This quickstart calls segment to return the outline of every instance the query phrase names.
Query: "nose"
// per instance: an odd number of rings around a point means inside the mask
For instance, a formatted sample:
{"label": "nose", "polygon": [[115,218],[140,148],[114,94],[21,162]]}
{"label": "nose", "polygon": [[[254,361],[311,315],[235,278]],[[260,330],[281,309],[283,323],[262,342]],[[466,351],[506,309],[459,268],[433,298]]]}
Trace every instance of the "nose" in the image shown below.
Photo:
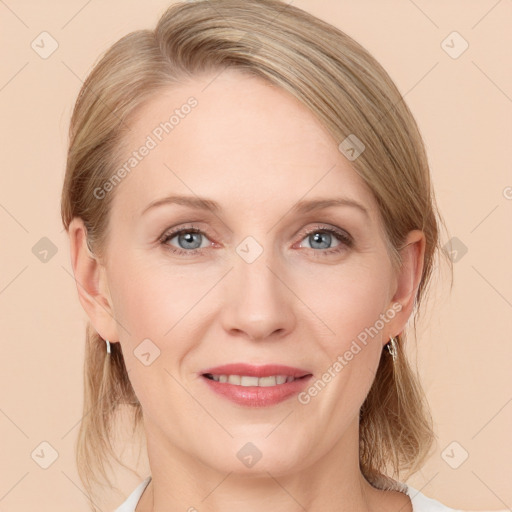
{"label": "nose", "polygon": [[286,284],[286,275],[275,262],[269,261],[264,252],[256,261],[248,263],[242,259],[235,261],[235,267],[230,273],[226,283],[225,300],[220,309],[223,328],[232,336],[244,337],[253,341],[280,338],[293,331],[296,320],[294,312],[294,304],[297,299]]}

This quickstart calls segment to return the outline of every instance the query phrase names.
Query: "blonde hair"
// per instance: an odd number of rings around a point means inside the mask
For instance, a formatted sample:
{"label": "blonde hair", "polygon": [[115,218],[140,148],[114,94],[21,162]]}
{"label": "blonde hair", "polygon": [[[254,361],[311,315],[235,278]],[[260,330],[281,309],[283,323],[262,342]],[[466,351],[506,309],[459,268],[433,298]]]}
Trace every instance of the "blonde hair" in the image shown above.
{"label": "blonde hair", "polygon": [[[95,66],[82,87],[72,115],[66,173],[62,193],[61,214],[66,231],[73,217],[80,217],[86,226],[90,247],[100,259],[108,232],[109,207],[115,190],[99,201],[93,191],[113,175],[120,161],[123,141],[130,119],[159,91],[203,73],[214,72],[230,67],[263,79],[289,92],[309,108],[325,127],[337,146],[351,134],[364,142],[365,150],[351,164],[373,193],[379,207],[391,258],[396,268],[400,265],[400,250],[409,231],[419,229],[425,233],[426,241],[423,270],[415,301],[415,322],[440,246],[439,226],[443,223],[437,209],[425,150],[417,124],[398,90],[384,69],[364,48],[340,30],[300,9],[276,0],[209,0],[173,4],[162,16],[154,30],[141,30],[128,34],[113,45]],[[360,411],[360,469],[365,478],[376,487],[393,488],[393,477],[414,473],[423,463],[435,438],[425,396],[404,352],[405,336],[403,332],[398,337],[398,358],[395,364],[384,349],[375,379]],[[77,441],[77,460],[80,477],[91,496],[93,482],[100,483],[99,474],[110,484],[104,465],[111,457],[121,463],[113,448],[112,435],[115,415],[122,404],[131,404],[134,430],[141,423],[142,411],[127,374],[120,343],[112,343],[110,358],[106,355],[105,342],[88,324],[84,370],[84,413]]]}

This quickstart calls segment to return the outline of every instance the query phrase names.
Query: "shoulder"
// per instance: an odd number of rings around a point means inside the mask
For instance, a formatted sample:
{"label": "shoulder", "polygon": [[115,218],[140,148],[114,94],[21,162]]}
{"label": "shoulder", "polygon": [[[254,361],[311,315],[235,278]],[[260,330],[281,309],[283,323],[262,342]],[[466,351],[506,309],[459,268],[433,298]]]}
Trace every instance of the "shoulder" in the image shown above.
{"label": "shoulder", "polygon": [[430,498],[426,496],[418,490],[407,484],[404,484],[406,494],[408,495],[411,500],[413,508],[413,512],[461,512],[460,510],[451,508],[445,505],[434,499]]}
{"label": "shoulder", "polygon": [[135,509],[145,489],[151,480],[151,476],[149,476],[141,482],[121,505],[117,508],[116,508],[114,512],[135,512]]}

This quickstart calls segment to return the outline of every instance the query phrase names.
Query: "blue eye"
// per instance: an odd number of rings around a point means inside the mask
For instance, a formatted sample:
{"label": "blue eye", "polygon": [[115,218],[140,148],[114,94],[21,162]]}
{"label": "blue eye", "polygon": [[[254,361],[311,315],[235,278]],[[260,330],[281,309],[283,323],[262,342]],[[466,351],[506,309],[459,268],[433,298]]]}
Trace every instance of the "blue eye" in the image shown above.
{"label": "blue eye", "polygon": [[[314,256],[325,256],[335,253],[339,253],[353,246],[353,241],[350,235],[344,231],[329,227],[319,225],[301,234],[301,241],[305,239],[310,240],[310,247],[305,248],[313,251]],[[205,240],[209,240],[203,231],[194,226],[188,226],[165,234],[160,238],[160,242],[169,250],[174,254],[186,256],[193,256],[201,253],[207,248],[213,245],[210,241],[204,245],[201,243]],[[330,245],[333,237],[340,243],[333,248],[320,246],[325,244]],[[169,242],[176,238],[180,247],[173,246]],[[314,247],[318,243],[320,247]]]}
{"label": "blue eye", "polygon": [[[340,252],[353,246],[353,241],[349,235],[336,229],[317,226],[313,229],[307,232],[303,239],[308,239],[310,244],[310,249],[326,249],[321,251],[314,251],[315,255],[322,256]],[[333,248],[329,247],[315,247],[314,244],[325,244],[330,245],[333,237],[340,243]]]}
{"label": "blue eye", "polygon": [[[201,251],[201,238],[205,236],[203,232],[200,229],[193,227],[185,228],[166,234],[161,240],[163,244],[167,245],[170,250],[175,253],[181,255],[193,255]],[[184,249],[171,247],[168,242],[176,237],[179,243],[183,244]]]}

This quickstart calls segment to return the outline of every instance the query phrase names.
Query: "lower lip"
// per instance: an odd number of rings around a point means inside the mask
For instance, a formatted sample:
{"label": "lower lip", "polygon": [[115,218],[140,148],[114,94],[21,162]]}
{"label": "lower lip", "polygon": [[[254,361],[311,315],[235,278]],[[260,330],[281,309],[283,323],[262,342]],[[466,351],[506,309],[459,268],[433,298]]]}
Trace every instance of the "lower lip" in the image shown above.
{"label": "lower lip", "polygon": [[290,382],[278,385],[265,387],[253,386],[243,386],[226,383],[222,383],[203,376],[202,377],[213,391],[237,404],[250,407],[264,407],[274,405],[281,402],[302,391],[306,386],[312,375],[307,376]]}

